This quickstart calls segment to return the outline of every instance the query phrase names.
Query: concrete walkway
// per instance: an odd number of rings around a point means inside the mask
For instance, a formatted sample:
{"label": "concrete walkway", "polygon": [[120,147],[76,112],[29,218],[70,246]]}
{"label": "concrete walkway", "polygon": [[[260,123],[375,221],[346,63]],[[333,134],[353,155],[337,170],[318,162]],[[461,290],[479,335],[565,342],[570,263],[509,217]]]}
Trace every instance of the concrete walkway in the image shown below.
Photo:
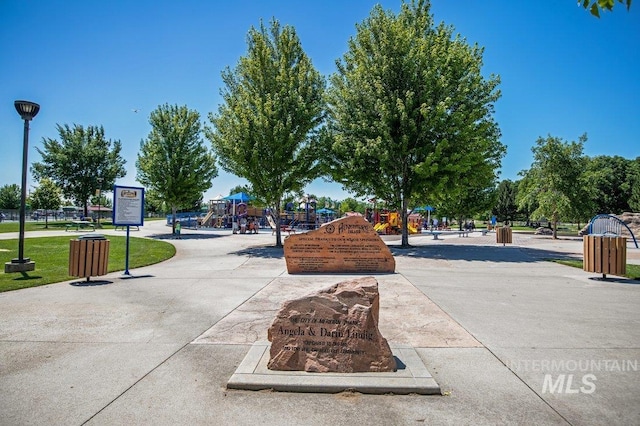
{"label": "concrete walkway", "polygon": [[[515,234],[513,245],[497,245],[493,234],[463,238],[452,236],[435,241],[429,236],[411,237],[412,249],[401,249],[397,238],[385,237],[397,260],[396,274],[376,275],[381,287],[381,331],[392,343],[412,345],[442,388],[443,396],[336,394],[307,394],[226,390],[226,384],[254,341],[266,339],[266,327],[284,299],[345,279],[345,275],[288,275],[281,250],[271,247],[276,239],[268,231],[257,235],[232,235],[229,231],[183,230],[183,240],[173,240],[163,222],[151,222],[130,235],[167,239],[177,246],[177,255],[167,262],[130,271],[135,278],[124,279],[120,273],[112,273],[89,285],[79,280],[0,294],[0,425],[199,425],[364,424],[387,425],[440,424],[640,424],[640,282],[615,278],[604,283],[594,274],[545,261],[549,258],[582,256],[580,239],[558,240]],[[639,257],[630,245],[630,262]],[[123,235],[122,230],[104,233]]]}

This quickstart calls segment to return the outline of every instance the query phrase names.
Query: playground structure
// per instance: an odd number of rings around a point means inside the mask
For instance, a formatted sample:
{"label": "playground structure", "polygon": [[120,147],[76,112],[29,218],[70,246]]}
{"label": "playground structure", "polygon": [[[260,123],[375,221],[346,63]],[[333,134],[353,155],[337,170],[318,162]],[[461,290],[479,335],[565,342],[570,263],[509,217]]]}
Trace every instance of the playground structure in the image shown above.
{"label": "playground structure", "polygon": [[[209,207],[207,213],[198,219],[198,226],[232,229],[233,233],[257,233],[260,228],[275,226],[275,220],[268,209],[264,209],[248,204],[252,197],[244,193],[238,193],[225,197],[221,195],[209,201]],[[279,225],[285,230],[300,229],[315,229],[317,225],[317,216],[312,203],[301,204],[298,209],[294,203],[288,203],[279,218]]]}
{"label": "playground structure", "polygon": [[[236,225],[236,232],[239,228],[240,221],[247,224],[251,222],[260,221],[263,215],[260,209],[248,206],[244,203],[239,203],[234,206],[230,203],[215,201],[211,200],[207,213],[197,215],[194,213],[180,213],[177,215],[184,227],[199,227],[222,228],[233,229],[234,217]],[[236,211],[235,216],[233,213],[234,207]]]}
{"label": "playground structure", "polygon": [[[369,218],[371,223],[375,223],[374,228],[375,231],[382,234],[393,235],[402,233],[402,223],[400,213],[397,211],[381,210],[383,211],[373,211],[367,210],[366,215]],[[422,220],[420,214],[410,214],[408,217],[408,223],[407,227],[410,234],[421,233],[421,224]]]}
{"label": "playground structure", "polygon": [[216,198],[209,201],[209,206],[208,211],[204,217],[200,222],[200,226],[211,227],[216,227],[218,228],[223,227],[224,217],[226,213],[227,207],[227,201],[220,196]]}
{"label": "playground structure", "polygon": [[280,214],[280,226],[286,226],[290,228],[308,229],[316,229],[316,216],[315,212],[311,211],[292,211],[286,210]]}
{"label": "playground structure", "polygon": [[261,209],[247,204],[253,197],[241,192],[224,197],[221,195],[209,201],[208,212],[197,221],[199,225],[205,227],[232,229],[233,233],[257,233],[260,227],[265,226],[265,212]]}

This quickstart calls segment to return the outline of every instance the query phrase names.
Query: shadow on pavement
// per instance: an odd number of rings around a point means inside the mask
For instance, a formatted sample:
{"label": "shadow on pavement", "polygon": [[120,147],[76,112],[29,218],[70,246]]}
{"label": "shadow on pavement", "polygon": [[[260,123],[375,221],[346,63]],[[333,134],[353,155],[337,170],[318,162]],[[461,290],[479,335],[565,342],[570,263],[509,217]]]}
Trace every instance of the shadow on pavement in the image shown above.
{"label": "shadow on pavement", "polygon": [[500,245],[492,246],[452,245],[443,244],[436,246],[414,246],[407,248],[402,248],[395,246],[390,246],[392,254],[396,257],[401,257],[431,259],[461,260],[474,261],[507,262],[521,263],[522,262],[533,262],[551,259],[567,260],[572,259],[576,259],[577,255],[554,251],[515,246],[504,246]]}
{"label": "shadow on pavement", "polygon": [[[414,246],[407,248],[401,248],[397,246],[389,246],[394,257],[403,258],[439,259],[456,260],[502,262],[512,262],[516,263],[541,261],[551,259],[565,260],[582,258],[582,255],[540,249],[515,246],[468,246],[448,244],[434,246]],[[283,248],[272,246],[255,246],[228,253],[233,255],[248,256],[270,259],[280,259],[284,258]]]}
{"label": "shadow on pavement", "polygon": [[603,278],[601,275],[596,277],[589,277],[589,280],[595,281],[603,283],[609,283],[633,285],[640,285],[640,280],[636,280],[628,278],[615,277],[611,277]]}
{"label": "shadow on pavement", "polygon": [[70,286],[81,287],[101,286],[103,285],[112,284],[113,282],[114,281],[104,280],[96,280],[90,281],[83,280],[81,281],[70,282]]}
{"label": "shadow on pavement", "polygon": [[136,275],[131,274],[127,275],[123,275],[120,277],[118,277],[122,280],[134,279],[141,278],[152,278],[156,276],[151,274]]}
{"label": "shadow on pavement", "polygon": [[230,253],[234,255],[247,256],[258,257],[268,259],[282,259],[284,256],[283,248],[274,246],[255,246],[246,248]]}

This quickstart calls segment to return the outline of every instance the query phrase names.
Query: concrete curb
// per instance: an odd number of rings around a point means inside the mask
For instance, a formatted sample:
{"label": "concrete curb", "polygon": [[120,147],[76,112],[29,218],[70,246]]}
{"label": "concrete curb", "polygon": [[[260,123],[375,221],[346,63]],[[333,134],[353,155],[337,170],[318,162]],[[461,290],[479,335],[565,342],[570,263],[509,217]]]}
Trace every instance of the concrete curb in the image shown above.
{"label": "concrete curb", "polygon": [[269,389],[286,392],[313,393],[337,393],[345,391],[355,391],[367,394],[404,394],[441,395],[441,389],[425,366],[414,348],[404,345],[396,345],[390,344],[392,351],[398,362],[399,369],[394,372],[340,373],[312,373],[301,371],[275,371],[267,369],[267,364],[269,357],[270,342],[260,341],[253,344],[242,362],[227,383],[227,389],[251,390],[255,391]]}

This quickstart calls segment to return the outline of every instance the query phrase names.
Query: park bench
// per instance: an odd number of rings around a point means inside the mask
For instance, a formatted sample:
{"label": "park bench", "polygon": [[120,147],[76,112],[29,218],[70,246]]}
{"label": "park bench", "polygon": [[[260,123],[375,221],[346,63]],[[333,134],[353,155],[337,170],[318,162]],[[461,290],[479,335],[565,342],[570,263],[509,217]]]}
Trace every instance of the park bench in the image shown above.
{"label": "park bench", "polygon": [[458,235],[458,237],[469,237],[470,230],[463,230],[465,229],[456,231]]}
{"label": "park bench", "polygon": [[75,220],[70,223],[65,225],[65,231],[69,231],[69,229],[73,229],[74,227],[76,231],[78,231],[83,230],[91,228],[93,232],[94,230],[95,232],[95,224],[91,222],[87,221]]}

